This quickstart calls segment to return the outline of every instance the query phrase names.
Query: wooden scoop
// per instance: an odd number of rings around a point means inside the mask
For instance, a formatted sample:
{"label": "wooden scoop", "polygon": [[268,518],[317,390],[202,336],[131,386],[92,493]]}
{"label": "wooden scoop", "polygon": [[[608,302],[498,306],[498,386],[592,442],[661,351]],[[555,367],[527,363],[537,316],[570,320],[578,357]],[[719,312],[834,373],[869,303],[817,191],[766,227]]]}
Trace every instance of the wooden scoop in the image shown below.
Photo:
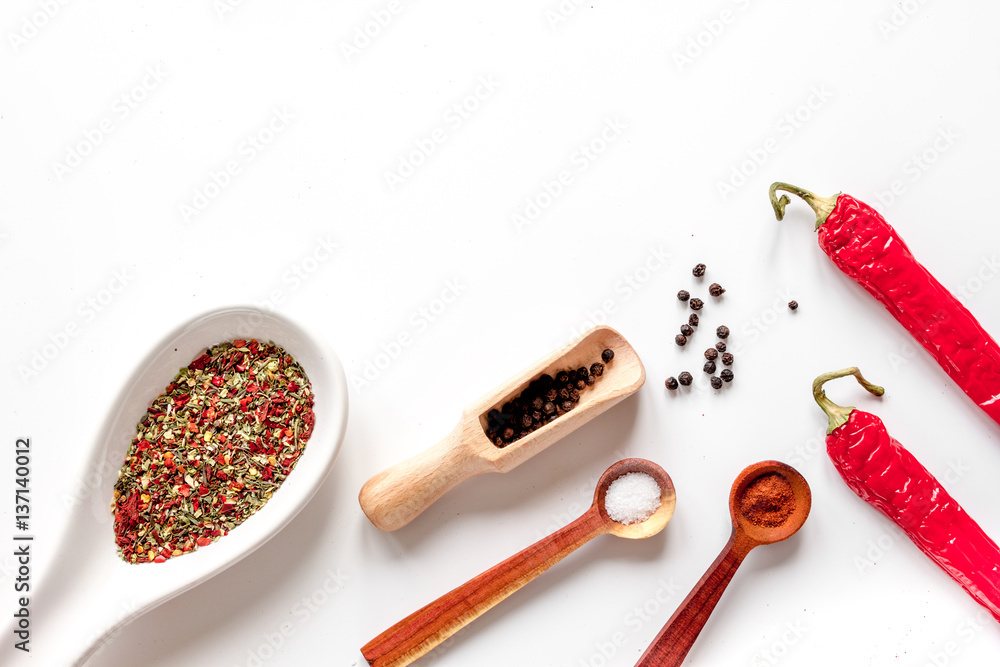
{"label": "wooden scoop", "polygon": [[[617,331],[604,325],[592,329],[575,341],[545,357],[465,409],[458,425],[444,440],[424,451],[374,476],[365,483],[359,494],[360,505],[371,522],[382,531],[391,531],[406,525],[446,492],[466,479],[488,472],[507,472],[638,390],[645,381],[644,368],[635,351]],[[604,349],[611,349],[615,355],[595,384],[580,392],[580,401],[573,410],[501,449],[485,435],[488,413],[520,395],[535,378],[547,373],[554,376],[560,371],[569,370],[599,362]]]}
{"label": "wooden scoop", "polygon": [[[733,530],[727,545],[671,617],[634,667],[679,667],[692,646],[744,558],[755,547],[785,540],[798,531],[805,521],[811,508],[811,491],[805,479],[792,467],[778,461],[762,461],[748,467],[741,472],[733,484],[729,501]],[[744,492],[751,483],[768,473],[777,473],[790,483],[795,504],[794,511],[779,525],[771,527],[755,524],[741,511],[741,501]]]}
{"label": "wooden scoop", "polygon": [[[662,530],[673,515],[676,499],[673,483],[662,467],[643,459],[625,459],[610,466],[598,482],[593,502],[589,509],[578,519],[448,593],[397,623],[364,646],[362,652],[369,665],[376,667],[400,667],[410,664],[582,545],[598,535],[608,533],[631,539],[642,539],[656,534]],[[632,472],[646,473],[655,479],[661,490],[660,507],[643,521],[631,524],[618,523],[609,516],[605,508],[605,500],[608,488],[615,479]]]}

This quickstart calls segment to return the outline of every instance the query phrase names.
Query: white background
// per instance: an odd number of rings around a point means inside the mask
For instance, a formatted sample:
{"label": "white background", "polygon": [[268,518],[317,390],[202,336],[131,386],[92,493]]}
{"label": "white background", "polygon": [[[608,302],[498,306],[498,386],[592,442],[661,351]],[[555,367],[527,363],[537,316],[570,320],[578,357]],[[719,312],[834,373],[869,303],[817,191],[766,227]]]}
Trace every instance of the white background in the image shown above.
{"label": "white background", "polygon": [[[12,525],[13,441],[33,439],[34,577],[45,577],[63,527],[63,496],[85,476],[86,454],[127,375],[163,334],[204,310],[232,304],[263,304],[325,333],[353,379],[346,445],[328,480],[309,506],[276,538],[235,567],[131,623],[94,663],[105,665],[363,665],[358,647],[402,617],[582,513],[599,473],[622,456],[644,456],[664,466],[678,487],[677,513],[662,534],[642,542],[599,537],[481,618],[420,663],[445,665],[632,665],[727,540],[729,485],[743,466],[768,457],[794,464],[813,485],[813,514],[794,539],[750,553],[688,658],[691,665],[984,665],[1000,654],[998,625],[969,626],[981,607],[841,482],[820,445],[825,421],[808,392],[815,374],[856,363],[888,392],[878,401],[847,379],[829,387],[834,400],[876,412],[989,532],[1000,536],[998,429],[869,296],[839,273],[816,246],[810,210],[797,199],[784,222],[775,222],[765,194],[772,180],[786,180],[826,195],[842,190],[879,206],[917,255],[993,332],[1000,332],[996,192],[1000,55],[995,34],[1000,8],[973,2],[562,2],[462,3],[414,2],[288,3],[70,3],[17,1],[4,5],[0,51],[0,260],[4,362],[0,522]],[[633,397],[509,474],[481,477],[456,488],[406,528],[384,535],[367,522],[355,499],[366,478],[445,437],[465,405],[601,318],[626,335],[646,364],[648,383]],[[689,270],[698,261],[729,290],[720,302],[707,299],[702,328],[685,350],[671,342],[687,311],[673,296],[681,287],[705,296]],[[719,394],[708,388],[699,356],[723,322],[733,330],[736,380]],[[668,394],[662,381],[686,368],[696,374],[694,390]],[[344,587],[305,614],[303,605],[336,574]],[[13,607],[12,557],[4,555],[3,608]],[[553,199],[544,190],[563,170],[566,184]],[[410,338],[394,357],[380,357],[402,333]]]}

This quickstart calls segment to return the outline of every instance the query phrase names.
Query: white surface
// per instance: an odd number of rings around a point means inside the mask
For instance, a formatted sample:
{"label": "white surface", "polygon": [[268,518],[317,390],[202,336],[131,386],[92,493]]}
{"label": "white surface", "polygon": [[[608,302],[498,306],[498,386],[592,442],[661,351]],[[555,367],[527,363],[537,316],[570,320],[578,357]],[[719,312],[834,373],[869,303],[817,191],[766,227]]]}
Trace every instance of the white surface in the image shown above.
{"label": "white surface", "polygon": [[[209,308],[248,302],[271,308],[325,334],[352,378],[369,372],[370,385],[350,389],[351,416],[342,456],[312,503],[273,540],[225,573],[154,610],[126,628],[100,657],[101,665],[361,665],[360,646],[395,621],[581,513],[602,470],[622,456],[648,457],[665,467],[677,485],[677,512],[663,533],[647,541],[597,539],[480,619],[423,661],[441,665],[631,665],[726,542],[728,488],[740,468],[771,457],[796,465],[813,486],[813,514],[795,539],[751,553],[688,658],[691,665],[984,665],[1000,654],[998,624],[968,625],[980,607],[841,483],[820,447],[824,420],[807,391],[815,374],[855,363],[888,392],[877,401],[847,379],[829,387],[833,400],[874,410],[993,536],[1000,535],[995,479],[1000,471],[999,428],[967,400],[880,306],[836,270],[816,246],[809,209],[797,201],[782,224],[774,220],[765,195],[771,180],[786,180],[826,195],[841,189],[877,205],[897,182],[895,201],[881,207],[917,255],[991,330],[1000,334],[999,228],[991,205],[996,185],[999,9],[984,3],[587,3],[554,27],[545,15],[559,3],[402,3],[376,37],[348,61],[341,47],[390,3],[241,3],[188,6],[62,4],[47,21],[39,3],[18,0],[4,5],[0,121],[0,266],[5,354],[0,489],[11,499],[14,438],[31,436],[35,581],[52,569],[56,539],[65,528],[64,494],[80,485],[89,452],[123,384],[155,340]],[[510,474],[481,477],[452,491],[414,523],[390,535],[369,526],[355,499],[367,477],[447,435],[463,406],[597,319],[605,318],[631,341],[645,362],[649,380],[637,395]],[[686,313],[673,294],[694,284],[689,268],[700,260],[729,291],[720,305],[708,298],[701,330],[684,350],[671,342]],[[719,322],[733,329],[736,381],[718,396],[708,389],[698,361]],[[563,190],[532,224],[517,230],[512,215],[561,177]],[[415,149],[438,138],[434,152],[392,191],[384,177]],[[668,396],[662,379],[687,368],[697,375],[697,391]],[[725,199],[717,187],[755,156],[763,164]],[[3,555],[0,603],[13,608],[13,558]],[[101,142],[66,172],[67,153],[101,134]],[[12,502],[0,503],[0,540],[13,537]],[[704,52],[681,68],[674,57],[701,35]],[[23,380],[19,370],[45,349],[51,357],[37,375]],[[593,160],[579,150],[602,135],[611,140]],[[61,641],[59,634],[31,637],[39,645]],[[186,221],[181,206],[206,205]],[[802,305],[793,315],[783,305],[792,296]],[[471,96],[467,118],[453,109]]]}

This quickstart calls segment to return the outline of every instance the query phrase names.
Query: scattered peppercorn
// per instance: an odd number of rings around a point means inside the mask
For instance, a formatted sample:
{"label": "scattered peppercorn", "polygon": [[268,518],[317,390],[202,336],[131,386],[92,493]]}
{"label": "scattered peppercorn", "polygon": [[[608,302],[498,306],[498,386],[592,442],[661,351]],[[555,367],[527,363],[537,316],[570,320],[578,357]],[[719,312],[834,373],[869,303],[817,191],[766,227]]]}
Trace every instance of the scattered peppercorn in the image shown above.
{"label": "scattered peppercorn", "polygon": [[677,293],[677,297],[681,302],[687,301],[690,297],[690,293],[685,290],[681,290]]}
{"label": "scattered peppercorn", "polygon": [[714,348],[709,348],[705,350],[704,355],[707,360],[715,360],[719,355],[718,351]]}
{"label": "scattered peppercorn", "polygon": [[596,382],[596,377],[592,374],[587,376],[585,383],[588,386],[593,386]]}
{"label": "scattered peppercorn", "polygon": [[591,365],[590,369],[590,374],[596,377],[602,377],[605,368],[603,363],[598,362]]}
{"label": "scattered peppercorn", "polygon": [[793,300],[789,302],[788,303],[788,308],[794,311],[798,308],[798,305],[797,301]]}
{"label": "scattered peppercorn", "polygon": [[679,385],[677,379],[671,376],[666,379],[665,384],[666,388],[672,390],[676,390]]}
{"label": "scattered peppercorn", "polygon": [[728,338],[730,332],[729,328],[724,325],[722,325],[717,328],[716,333],[719,338],[724,339]]}
{"label": "scattered peppercorn", "polygon": [[720,374],[721,379],[726,382],[731,382],[734,376],[733,371],[727,368],[722,370]]}
{"label": "scattered peppercorn", "polygon": [[721,353],[726,351],[726,345],[724,342],[720,341],[715,344],[715,346],[716,350]]}
{"label": "scattered peppercorn", "polygon": [[730,353],[727,352],[722,354],[721,359],[722,363],[727,366],[733,365],[734,360],[734,356]]}
{"label": "scattered peppercorn", "polygon": [[609,363],[613,359],[615,355],[613,350],[609,349],[605,349],[602,353],[602,359],[604,363]]}
{"label": "scattered peppercorn", "polygon": [[688,320],[689,325],[693,327],[697,327],[699,323],[699,318],[697,314],[691,313]]}
{"label": "scattered peppercorn", "polygon": [[703,300],[696,298],[692,298],[689,303],[691,310],[701,310],[704,304]]}
{"label": "scattered peppercorn", "polygon": [[686,345],[687,341],[687,337],[682,334],[677,334],[675,337],[675,342],[678,346],[682,346]]}
{"label": "scattered peppercorn", "polygon": [[694,332],[694,328],[687,324],[682,324],[680,328],[680,332],[685,336],[691,336]]}
{"label": "scattered peppercorn", "polygon": [[699,263],[693,268],[692,273],[695,277],[701,277],[705,275],[706,265],[702,263]]}
{"label": "scattered peppercorn", "polygon": [[716,370],[716,363],[710,360],[706,361],[703,367],[703,371],[707,374],[713,374]]}
{"label": "scattered peppercorn", "polygon": [[714,297],[718,297],[722,295],[726,290],[722,286],[717,283],[712,283],[709,287],[709,291],[710,295]]}
{"label": "scattered peppercorn", "polygon": [[711,385],[714,389],[719,390],[723,385],[723,380],[719,377],[713,375],[710,379]]}
{"label": "scattered peppercorn", "polygon": [[693,380],[693,376],[689,372],[685,371],[678,374],[678,381],[681,385],[686,386],[690,386]]}

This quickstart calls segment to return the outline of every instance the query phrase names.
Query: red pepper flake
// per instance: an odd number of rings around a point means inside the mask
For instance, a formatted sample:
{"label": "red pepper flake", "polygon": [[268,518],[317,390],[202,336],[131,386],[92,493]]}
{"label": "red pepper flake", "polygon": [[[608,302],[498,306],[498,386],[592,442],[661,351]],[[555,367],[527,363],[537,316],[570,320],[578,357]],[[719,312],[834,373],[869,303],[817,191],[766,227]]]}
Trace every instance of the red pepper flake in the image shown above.
{"label": "red pepper flake", "polygon": [[209,354],[203,354],[189,364],[188,368],[192,370],[202,370],[211,362],[212,358]]}
{"label": "red pepper flake", "polygon": [[[141,419],[115,486],[114,519],[116,544],[124,561],[131,563],[159,562],[204,547],[258,511],[295,464],[314,422],[312,389],[301,367],[273,343],[239,340],[214,346],[178,373]],[[272,465],[262,465],[259,455],[267,455]],[[264,382],[254,378],[258,369]]]}

